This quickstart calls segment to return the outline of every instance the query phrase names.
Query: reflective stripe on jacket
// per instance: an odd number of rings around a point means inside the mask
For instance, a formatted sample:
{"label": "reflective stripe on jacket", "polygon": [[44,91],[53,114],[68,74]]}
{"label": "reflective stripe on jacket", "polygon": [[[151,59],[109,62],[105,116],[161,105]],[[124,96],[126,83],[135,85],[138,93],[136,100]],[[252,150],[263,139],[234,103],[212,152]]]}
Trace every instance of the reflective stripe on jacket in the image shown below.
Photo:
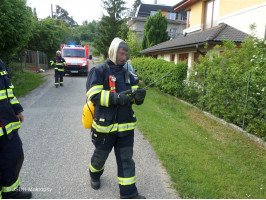
{"label": "reflective stripe on jacket", "polygon": [[2,61],[0,58],[0,137],[4,135],[5,134],[7,134],[8,138],[12,138],[12,133],[16,132],[20,127],[20,122],[17,116],[17,114],[22,113],[23,109],[15,95],[13,91],[14,86],[12,85],[8,76],[8,72],[6,68],[6,66]]}
{"label": "reflective stripe on jacket", "polygon": [[52,66],[56,67],[53,69],[60,71],[64,71],[64,66],[66,66],[66,62],[64,58],[60,57],[54,57],[53,60],[50,61],[51,66]]}
{"label": "reflective stripe on jacket", "polygon": [[93,121],[92,126],[92,130],[97,132],[104,133],[116,132],[121,133],[132,130],[136,128],[136,118],[134,112],[132,108],[132,104],[126,105],[114,105],[114,93],[110,92],[109,81],[109,76],[113,74],[116,78],[116,92],[119,93],[126,90],[137,90],[138,86],[135,80],[131,74],[129,75],[130,83],[128,84],[125,83],[125,76],[126,70],[121,66],[116,66],[112,61],[108,59],[105,63],[99,65],[91,69],[88,76],[87,85],[87,98],[95,104],[95,112]]}

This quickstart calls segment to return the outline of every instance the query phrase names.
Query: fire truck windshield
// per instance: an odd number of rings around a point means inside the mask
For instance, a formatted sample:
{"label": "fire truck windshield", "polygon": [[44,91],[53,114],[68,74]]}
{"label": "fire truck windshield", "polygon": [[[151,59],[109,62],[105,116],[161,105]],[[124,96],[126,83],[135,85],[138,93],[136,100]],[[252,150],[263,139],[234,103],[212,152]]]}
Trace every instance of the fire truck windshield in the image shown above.
{"label": "fire truck windshield", "polygon": [[85,54],[85,50],[81,49],[63,49],[62,56],[65,57],[82,57],[82,58],[86,57]]}

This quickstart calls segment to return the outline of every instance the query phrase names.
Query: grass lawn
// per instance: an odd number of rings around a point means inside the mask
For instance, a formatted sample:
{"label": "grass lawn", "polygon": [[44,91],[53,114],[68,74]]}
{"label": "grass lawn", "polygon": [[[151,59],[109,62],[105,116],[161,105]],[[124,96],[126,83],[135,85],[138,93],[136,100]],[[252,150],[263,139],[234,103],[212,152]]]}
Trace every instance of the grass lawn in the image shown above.
{"label": "grass lawn", "polygon": [[43,79],[44,75],[40,74],[37,74],[30,71],[26,71],[26,69],[24,72],[18,71],[14,72],[14,71],[12,72],[11,81],[14,86],[14,90],[16,97],[24,96],[44,82],[45,80]]}
{"label": "grass lawn", "polygon": [[204,115],[201,111],[194,108],[179,101],[175,98],[160,92],[153,88],[149,88],[143,106],[133,106],[138,120],[138,127],[153,147],[166,169],[171,178],[174,186],[182,198],[215,199],[244,199],[248,198],[257,199],[266,199],[266,149],[248,138]]}

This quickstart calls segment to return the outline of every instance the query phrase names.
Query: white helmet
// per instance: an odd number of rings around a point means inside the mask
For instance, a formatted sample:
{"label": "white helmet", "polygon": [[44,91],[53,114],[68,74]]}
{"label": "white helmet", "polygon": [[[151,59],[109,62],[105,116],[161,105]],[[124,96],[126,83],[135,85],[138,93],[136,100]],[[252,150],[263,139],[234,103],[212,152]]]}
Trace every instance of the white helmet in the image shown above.
{"label": "white helmet", "polygon": [[57,49],[56,54],[60,54],[61,56],[61,52],[62,51],[58,50]]}

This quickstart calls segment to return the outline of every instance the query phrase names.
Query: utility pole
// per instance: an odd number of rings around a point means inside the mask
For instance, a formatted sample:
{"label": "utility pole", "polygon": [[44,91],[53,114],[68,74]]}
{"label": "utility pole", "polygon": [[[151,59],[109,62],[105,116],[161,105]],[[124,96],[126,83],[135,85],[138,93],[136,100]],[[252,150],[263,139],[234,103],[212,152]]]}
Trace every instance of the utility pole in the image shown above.
{"label": "utility pole", "polygon": [[51,3],[51,18],[53,18],[53,5]]}

